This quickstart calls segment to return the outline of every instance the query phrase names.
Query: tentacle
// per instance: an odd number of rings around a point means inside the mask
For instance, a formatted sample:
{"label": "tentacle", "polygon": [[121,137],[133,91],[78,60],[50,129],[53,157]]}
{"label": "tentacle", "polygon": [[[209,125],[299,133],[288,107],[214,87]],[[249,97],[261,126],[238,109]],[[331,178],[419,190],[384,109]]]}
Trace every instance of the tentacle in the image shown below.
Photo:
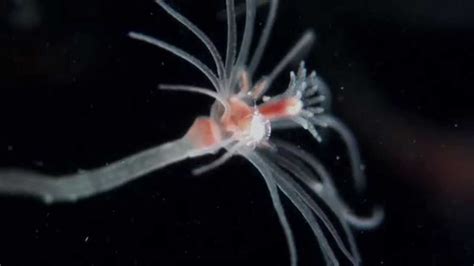
{"label": "tentacle", "polygon": [[275,79],[285,68],[292,61],[304,50],[310,47],[315,40],[315,36],[314,32],[310,31],[306,31],[296,44],[292,48],[288,53],[277,65],[270,74],[262,78],[258,83],[263,83],[266,85],[259,91],[255,91],[253,95],[255,99],[258,99],[265,94],[265,93],[271,86],[271,85]]}
{"label": "tentacle", "polygon": [[186,52],[172,45],[155,38],[139,33],[133,32],[129,32],[129,37],[157,46],[172,53],[190,63],[202,72],[210,81],[216,90],[220,92],[220,82],[216,75],[215,75],[211,69],[199,60],[193,56]]}
{"label": "tentacle", "polygon": [[177,85],[161,84],[160,83],[159,88],[165,90],[171,90],[184,91],[193,92],[209,96],[219,102],[224,108],[224,114],[228,111],[230,107],[228,105],[227,101],[224,100],[218,93],[211,91],[208,89],[194,86],[182,85]]}
{"label": "tentacle", "polygon": [[224,64],[222,59],[217,49],[214,44],[204,32],[203,32],[194,24],[185,17],[165,3],[165,1],[161,0],[154,0],[159,5],[169,14],[177,20],[195,34],[208,49],[216,65],[218,76],[220,80],[226,80],[226,75],[224,69]]}
{"label": "tentacle", "polygon": [[[275,172],[274,177],[277,183],[281,189],[285,188],[287,190],[292,193],[292,197],[296,197],[301,199],[307,207],[309,207],[312,211],[328,230],[329,234],[330,234],[341,251],[354,265],[357,265],[360,258],[358,253],[352,254],[346,247],[343,241],[331,222],[327,216],[310,195],[296,182],[287,174],[283,171],[276,165],[272,162],[277,158],[274,158],[275,155],[270,153],[266,155],[273,159],[265,160],[265,161],[271,168]],[[349,238],[352,235],[348,235]]]}
{"label": "tentacle", "polygon": [[364,167],[361,159],[357,142],[350,130],[346,127],[344,123],[337,118],[331,115],[327,114],[316,116],[311,119],[314,123],[325,123],[329,127],[336,131],[340,135],[342,139],[346,144],[348,150],[351,166],[356,188],[361,191],[365,188],[366,184],[366,178],[364,172]]}
{"label": "tentacle", "polygon": [[227,25],[227,42],[225,67],[226,75],[230,77],[232,68],[234,64],[236,56],[237,50],[237,35],[236,22],[235,5],[234,0],[226,0]]}
{"label": "tentacle", "polygon": [[240,48],[239,54],[236,62],[234,68],[238,69],[245,65],[249,54],[250,46],[252,42],[254,28],[256,13],[256,0],[246,0],[246,18],[244,32],[243,37]]}
{"label": "tentacle", "polygon": [[328,241],[311,210],[299,196],[291,189],[284,183],[283,184],[277,180],[277,176],[281,173],[274,173],[274,167],[270,166],[266,160],[256,153],[250,153],[245,156],[259,171],[265,179],[272,180],[282,191],[298,210],[302,215],[312,230],[318,242],[327,265],[339,265],[336,257]]}
{"label": "tentacle", "polygon": [[256,11],[256,1],[252,0],[246,0],[246,18],[244,32],[243,37],[240,48],[239,54],[235,63],[232,70],[230,77],[229,86],[228,84],[229,93],[234,93],[232,91],[235,87],[239,77],[239,72],[243,70],[248,57],[249,53],[250,46],[252,41],[254,26]]}
{"label": "tentacle", "polygon": [[282,204],[278,191],[278,188],[272,176],[274,174],[258,159],[252,159],[256,155],[251,155],[251,163],[258,169],[265,181],[269,190],[273,205],[275,210],[277,214],[281,225],[284,231],[288,246],[290,255],[291,266],[297,266],[297,256],[296,247],[293,234]]}
{"label": "tentacle", "polygon": [[[336,217],[337,217],[347,237],[351,251],[357,261],[361,259],[357,247],[356,242],[350,229],[348,223],[360,228],[357,224],[352,223],[358,221],[359,221],[361,225],[365,218],[357,217],[345,203],[339,195],[330,175],[322,164],[315,158],[302,150],[297,148],[290,144],[283,141],[274,141],[281,153],[282,150],[291,153],[286,156],[275,156],[275,160],[276,160],[289,171],[293,173],[295,177],[299,179],[310,188],[314,188],[314,173],[322,180],[322,189],[312,189],[325,203]],[[300,164],[303,162],[312,167],[313,171],[314,171],[312,179],[302,175],[296,169],[305,169],[304,165]],[[366,225],[374,218],[368,219]]]}
{"label": "tentacle", "polygon": [[261,36],[258,42],[257,47],[250,62],[248,69],[252,78],[259,64],[270,36],[276,17],[278,6],[279,0],[270,0],[270,8],[265,25],[262,31]]}

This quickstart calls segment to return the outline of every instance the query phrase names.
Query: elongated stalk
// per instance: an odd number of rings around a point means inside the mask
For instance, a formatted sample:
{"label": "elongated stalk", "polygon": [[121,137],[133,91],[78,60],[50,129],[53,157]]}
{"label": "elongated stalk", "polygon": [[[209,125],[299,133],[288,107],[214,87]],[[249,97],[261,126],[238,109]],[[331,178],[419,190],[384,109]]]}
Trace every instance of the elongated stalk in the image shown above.
{"label": "elongated stalk", "polygon": [[207,151],[196,149],[194,145],[187,136],[180,139],[162,144],[158,146],[138,153],[125,158],[103,167],[92,170],[64,176],[51,176],[26,170],[6,169],[0,171],[0,193],[38,197],[47,203],[75,201],[80,199],[89,197],[107,191],[111,190],[151,172],[187,158],[201,155]]}

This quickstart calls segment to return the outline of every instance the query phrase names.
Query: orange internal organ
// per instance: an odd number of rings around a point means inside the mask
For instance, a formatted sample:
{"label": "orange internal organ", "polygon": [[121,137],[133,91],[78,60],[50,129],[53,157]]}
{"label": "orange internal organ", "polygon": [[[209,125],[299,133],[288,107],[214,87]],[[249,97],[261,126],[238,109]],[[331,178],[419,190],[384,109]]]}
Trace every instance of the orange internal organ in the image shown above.
{"label": "orange internal organ", "polygon": [[260,105],[258,108],[260,113],[267,119],[271,121],[293,116],[298,115],[300,111],[301,111],[303,107],[303,103],[297,98],[291,97],[293,98],[286,98],[274,101],[270,101]]}
{"label": "orange internal organ", "polygon": [[245,132],[248,128],[252,117],[252,108],[243,101],[235,97],[229,98],[229,112],[223,116],[221,122],[225,131],[231,133],[237,134],[241,132]]}
{"label": "orange internal organ", "polygon": [[194,144],[196,148],[209,148],[216,145],[220,143],[222,139],[221,134],[219,127],[216,122],[212,119],[207,117],[197,117],[193,124],[186,134],[186,137]]}

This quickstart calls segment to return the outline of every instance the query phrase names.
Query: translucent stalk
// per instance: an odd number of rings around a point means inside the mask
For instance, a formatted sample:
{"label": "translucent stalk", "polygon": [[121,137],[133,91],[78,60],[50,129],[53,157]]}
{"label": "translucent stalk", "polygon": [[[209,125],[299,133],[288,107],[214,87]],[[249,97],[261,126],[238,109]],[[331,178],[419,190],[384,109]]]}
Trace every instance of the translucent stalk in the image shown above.
{"label": "translucent stalk", "polygon": [[64,202],[74,201],[108,191],[123,185],[151,172],[187,158],[198,156],[209,152],[209,151],[195,148],[195,146],[186,136],[180,139],[162,144],[158,146],[138,153],[125,158],[103,167],[92,170],[64,176],[52,176],[25,170],[8,169],[0,171],[0,193],[37,197],[42,199],[45,203]]}

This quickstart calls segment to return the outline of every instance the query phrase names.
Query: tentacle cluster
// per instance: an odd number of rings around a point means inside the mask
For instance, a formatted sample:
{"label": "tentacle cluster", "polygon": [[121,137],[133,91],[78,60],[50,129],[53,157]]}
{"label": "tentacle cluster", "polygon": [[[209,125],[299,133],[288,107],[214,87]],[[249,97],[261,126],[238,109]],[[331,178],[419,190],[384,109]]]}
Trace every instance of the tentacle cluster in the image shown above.
{"label": "tentacle cluster", "polygon": [[[317,117],[328,112],[330,105],[331,95],[325,83],[317,76],[316,71],[312,71],[308,76],[304,61],[302,61],[296,74],[293,70],[290,73],[290,81],[287,89],[283,93],[273,97],[264,96],[263,99],[266,102],[273,100],[288,99],[292,98],[298,100],[297,109],[293,116],[286,117],[282,120],[289,120],[301,126],[310,132],[313,137],[319,142],[321,142],[322,138],[315,126],[327,127],[327,124],[320,121]],[[275,128],[286,127],[288,126],[287,121],[275,121]]]}
{"label": "tentacle cluster", "polygon": [[[353,265],[360,265],[360,257],[349,225],[376,225],[380,219],[365,219],[356,217],[338,194],[329,174],[318,160],[298,149],[295,145],[269,139],[271,130],[303,127],[319,142],[323,141],[317,129],[323,127],[331,128],[338,133],[346,144],[351,162],[353,176],[357,188],[364,189],[365,179],[356,142],[353,136],[343,123],[328,113],[331,97],[328,87],[314,72],[308,73],[303,61],[296,72],[291,72],[289,85],[283,93],[272,97],[264,96],[280,73],[304,51],[310,48],[315,39],[315,35],[311,30],[307,31],[274,68],[269,74],[262,77],[253,84],[254,74],[261,58],[275,20],[278,0],[271,0],[267,19],[253,56],[249,56],[255,22],[257,1],[245,0],[245,25],[239,51],[237,47],[236,11],[233,0],[226,0],[227,28],[227,45],[225,63],[210,39],[191,22],[160,0],[155,0],[159,5],[197,36],[208,49],[216,64],[216,72],[193,56],[176,47],[154,38],[138,33],[130,33],[131,37],[155,45],[176,55],[192,64],[209,79],[216,92],[206,92],[203,88],[181,85],[167,85],[161,87],[200,93],[215,98],[217,103],[212,106],[210,119],[220,126],[223,135],[222,146],[226,151],[223,156],[210,164],[196,169],[194,173],[199,174],[221,165],[234,155],[244,156],[259,170],[265,180],[287,239],[291,258],[291,265],[296,266],[297,260],[296,248],[293,235],[284,211],[279,194],[281,192],[292,202],[310,226],[320,245],[322,253],[327,265],[339,265],[339,260],[330,242],[331,238],[340,250]],[[319,204],[307,190],[308,188],[325,203],[343,230],[344,239]]]}

